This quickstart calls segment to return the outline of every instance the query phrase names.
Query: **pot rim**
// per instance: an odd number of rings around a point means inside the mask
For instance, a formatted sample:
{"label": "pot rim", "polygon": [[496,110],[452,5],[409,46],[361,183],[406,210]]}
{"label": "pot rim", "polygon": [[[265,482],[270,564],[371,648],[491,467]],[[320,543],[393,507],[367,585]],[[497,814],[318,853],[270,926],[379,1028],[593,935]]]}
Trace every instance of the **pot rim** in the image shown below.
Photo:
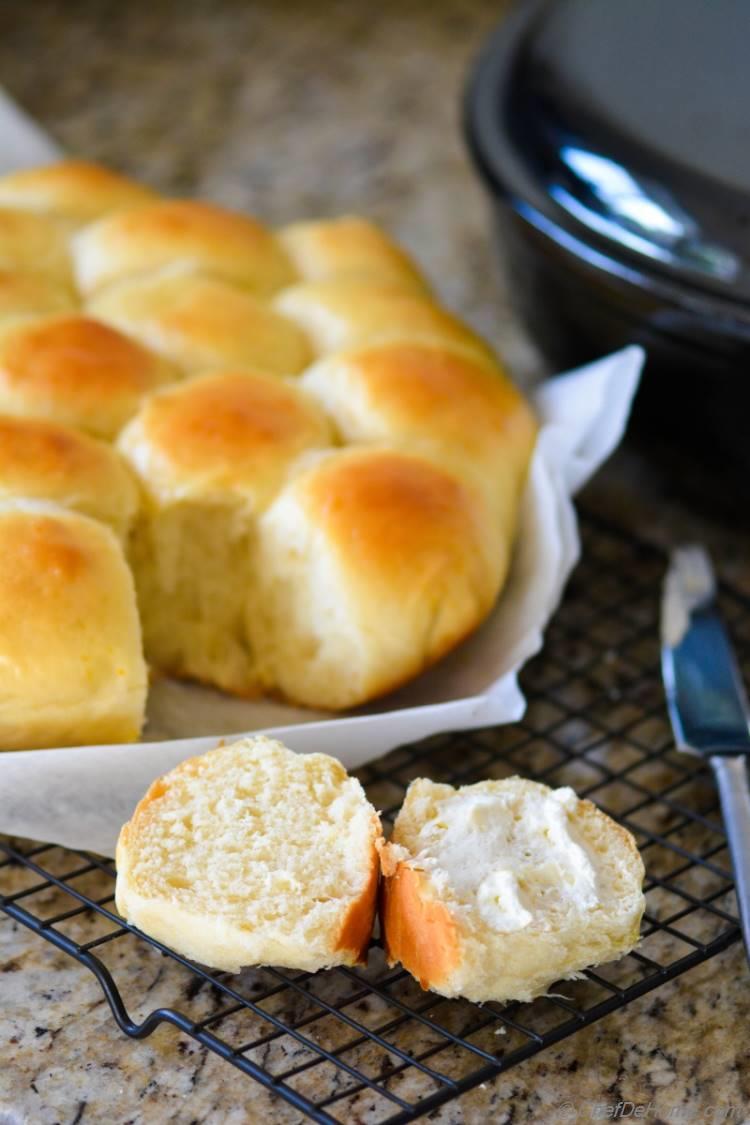
{"label": "pot rim", "polygon": [[517,3],[489,36],[470,68],[463,94],[462,123],[465,141],[475,166],[494,199],[507,205],[515,215],[561,257],[572,258],[594,277],[625,290],[633,289],[692,314],[742,322],[750,321],[750,302],[738,296],[708,291],[699,285],[671,279],[662,272],[648,269],[641,258],[623,248],[621,254],[614,254],[612,241],[600,238],[572,216],[565,215],[549,205],[550,199],[526,168],[498,115],[497,108],[506,98],[519,46],[552,0],[523,0],[522,4]]}

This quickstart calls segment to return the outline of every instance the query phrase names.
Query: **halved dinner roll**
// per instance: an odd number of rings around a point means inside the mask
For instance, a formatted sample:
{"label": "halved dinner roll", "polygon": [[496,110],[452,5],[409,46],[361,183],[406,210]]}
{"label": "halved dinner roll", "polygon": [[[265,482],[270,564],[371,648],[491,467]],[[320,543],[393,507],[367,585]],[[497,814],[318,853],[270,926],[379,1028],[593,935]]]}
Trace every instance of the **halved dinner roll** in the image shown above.
{"label": "halved dinner roll", "polygon": [[250,965],[274,965],[308,971],[365,961],[372,928],[378,880],[378,852],[382,839],[379,819],[359,784],[335,759],[323,754],[297,755],[277,742],[258,735],[189,759],[153,783],[121,832],[117,847],[116,909],[131,923],[189,958],[212,967],[233,972]]}
{"label": "halved dinner roll", "polygon": [[89,222],[108,212],[143,205],[158,199],[155,192],[140,184],[99,164],[79,159],[66,159],[46,166],[19,170],[0,176],[0,205],[47,215],[73,225]]}
{"label": "halved dinner roll", "polygon": [[37,315],[48,315],[72,311],[77,307],[77,301],[70,287],[42,274],[26,273],[0,268],[0,324],[7,320]]}
{"label": "halved dinner roll", "polygon": [[350,708],[397,687],[440,658],[473,630],[489,612],[505,577],[511,540],[499,533],[481,497],[455,476],[420,457],[383,448],[353,448],[324,454],[287,484],[258,522],[257,584],[247,624],[261,664],[263,682],[297,704],[335,709]]}
{"label": "halved dinner roll", "polygon": [[529,1000],[544,993],[555,980],[577,976],[582,969],[622,956],[636,944],[645,902],[642,890],[644,866],[631,834],[569,788],[555,789],[516,777],[455,788],[423,779],[412,781],[396,821],[391,841],[384,850],[382,923],[388,964],[400,963],[428,990],[478,1001]]}
{"label": "halved dinner roll", "polygon": [[207,202],[172,199],[106,216],[76,235],[71,246],[79,291],[88,296],[113,283],[160,270],[164,266],[179,264],[192,271],[209,275],[248,289],[262,297],[268,296],[294,280],[294,272],[282,246],[270,231],[254,219]]}
{"label": "halved dinner roll", "polygon": [[78,513],[38,501],[0,501],[0,705],[0,749],[8,750],[131,741],[138,736],[143,720],[147,679],[132,577],[114,533],[103,524]]}
{"label": "halved dinner roll", "polygon": [[454,346],[431,343],[397,341],[359,347],[323,358],[305,372],[299,383],[332,418],[344,443],[384,443],[428,457],[482,488],[495,509],[515,520],[515,508],[536,438],[536,423],[531,408],[501,367]]}
{"label": "halved dinner roll", "polygon": [[71,265],[67,245],[67,236],[58,224],[48,216],[34,214],[26,210],[0,207],[0,269],[13,272],[26,272],[41,275],[64,287],[70,287],[72,283]]}
{"label": "halved dinner roll", "polygon": [[134,478],[117,452],[110,446],[78,430],[42,419],[0,415],[0,500],[25,499],[47,500],[87,515],[108,525],[122,541],[131,529],[138,506],[138,490]]}
{"label": "halved dinner roll", "polygon": [[483,357],[493,358],[490,348],[464,323],[426,296],[406,290],[397,283],[333,278],[328,280],[296,284],[282,291],[274,300],[274,307],[304,330],[316,355],[386,340],[427,341],[461,345]]}
{"label": "halved dinner roll", "polygon": [[20,416],[39,416],[80,428],[96,436],[111,439],[135,412],[144,395],[176,377],[176,372],[160,358],[108,325],[87,316],[71,314],[0,323],[0,411]]}
{"label": "halved dinner roll", "polygon": [[311,359],[310,346],[303,332],[295,323],[276,312],[265,302],[222,281],[179,270],[169,271],[111,287],[88,303],[91,313],[119,329],[172,362],[184,371],[193,374],[224,366],[251,367],[281,375],[298,373]]}
{"label": "halved dinner roll", "polygon": [[318,282],[332,279],[389,283],[422,294],[429,292],[429,286],[410,257],[374,223],[361,217],[349,215],[331,219],[295,222],[280,229],[277,234],[302,281]]}
{"label": "halved dinner roll", "polygon": [[259,689],[254,648],[246,630],[248,590],[255,581],[253,555],[256,518],[284,482],[295,461],[307,450],[323,448],[331,442],[331,429],[319,409],[292,386],[272,376],[249,372],[228,372],[200,377],[153,395],[121,435],[118,446],[142,483],[143,505],[130,548],[143,620],[146,653],[154,668],[179,676],[192,677],[241,695],[254,695]]}

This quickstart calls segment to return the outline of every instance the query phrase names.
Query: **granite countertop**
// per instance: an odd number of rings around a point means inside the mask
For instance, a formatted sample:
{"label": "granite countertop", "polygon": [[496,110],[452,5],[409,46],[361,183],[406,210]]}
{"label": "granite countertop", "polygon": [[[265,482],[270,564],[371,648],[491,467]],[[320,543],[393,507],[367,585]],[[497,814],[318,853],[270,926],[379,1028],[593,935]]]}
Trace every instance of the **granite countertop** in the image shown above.
{"label": "granite countertop", "polygon": [[[469,60],[505,7],[496,0],[407,0],[375,6],[366,1],[246,3],[241,0],[131,0],[127,3],[6,0],[0,9],[0,74],[9,91],[72,152],[108,162],[167,191],[202,195],[252,211],[272,222],[352,210],[368,213],[385,223],[422,261],[444,299],[499,345],[520,378],[531,378],[540,370],[537,355],[515,325],[493,257],[485,200],[468,164],[459,131],[459,94]],[[105,1122],[109,1125],[173,1122],[184,1123],[300,1122],[302,1116],[173,1028],[162,1027],[145,1041],[130,1041],[118,1030],[92,975],[6,917],[0,925],[0,1125]],[[742,949],[737,944],[722,955],[432,1114],[432,1121],[469,1123],[605,1119],[619,1102],[634,1103],[630,1115],[654,1121],[750,1121],[750,1068],[745,1034],[750,1018],[750,993]],[[633,449],[623,451],[588,490],[589,505],[661,543],[692,536],[710,542],[727,577],[750,591],[746,532],[690,513]],[[171,967],[158,956],[142,958],[124,948],[117,970],[151,1008],[176,1001]],[[373,1121],[364,1100],[352,1121]]]}

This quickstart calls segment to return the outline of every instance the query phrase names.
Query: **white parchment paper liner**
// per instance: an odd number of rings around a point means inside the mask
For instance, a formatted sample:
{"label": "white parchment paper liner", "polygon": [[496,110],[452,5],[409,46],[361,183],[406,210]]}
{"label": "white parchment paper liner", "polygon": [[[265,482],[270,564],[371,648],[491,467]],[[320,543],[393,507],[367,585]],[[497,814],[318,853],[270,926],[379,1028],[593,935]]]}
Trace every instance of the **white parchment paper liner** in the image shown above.
{"label": "white parchment paper liner", "polygon": [[298,752],[325,751],[353,769],[399,745],[439,732],[500,724],[520,719],[526,706],[516,680],[519,669],[541,646],[544,629],[558,602],[581,549],[572,497],[616,447],[623,434],[644,359],[643,349],[633,346],[541,386],[535,399],[542,424],[523,501],[518,540],[509,581],[493,614],[477,633],[444,661],[402,691],[353,716],[332,717],[264,701],[253,703],[234,700],[201,688],[165,680],[154,685],[149,702],[148,741],[137,744],[0,753],[0,831],[112,855],[119,829],[152,780],[182,760],[216,745],[218,735],[262,730],[276,735]]}
{"label": "white parchment paper liner", "polygon": [[31,168],[51,163],[62,158],[64,154],[60,148],[32,118],[12,100],[0,86],[0,175],[26,168]]}

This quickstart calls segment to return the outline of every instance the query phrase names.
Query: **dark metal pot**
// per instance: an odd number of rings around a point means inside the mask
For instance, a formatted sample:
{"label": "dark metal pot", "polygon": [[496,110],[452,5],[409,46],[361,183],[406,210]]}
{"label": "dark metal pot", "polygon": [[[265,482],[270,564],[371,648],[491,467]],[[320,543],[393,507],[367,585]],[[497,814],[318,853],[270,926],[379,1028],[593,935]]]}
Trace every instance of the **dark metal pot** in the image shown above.
{"label": "dark metal pot", "polygon": [[501,253],[518,311],[553,367],[560,370],[635,341],[645,346],[649,357],[634,417],[636,433],[675,475],[692,473],[691,482],[740,484],[750,467],[750,68],[750,4],[736,0],[524,0],[501,25],[478,60],[466,94],[465,125],[470,150],[493,201]]}

